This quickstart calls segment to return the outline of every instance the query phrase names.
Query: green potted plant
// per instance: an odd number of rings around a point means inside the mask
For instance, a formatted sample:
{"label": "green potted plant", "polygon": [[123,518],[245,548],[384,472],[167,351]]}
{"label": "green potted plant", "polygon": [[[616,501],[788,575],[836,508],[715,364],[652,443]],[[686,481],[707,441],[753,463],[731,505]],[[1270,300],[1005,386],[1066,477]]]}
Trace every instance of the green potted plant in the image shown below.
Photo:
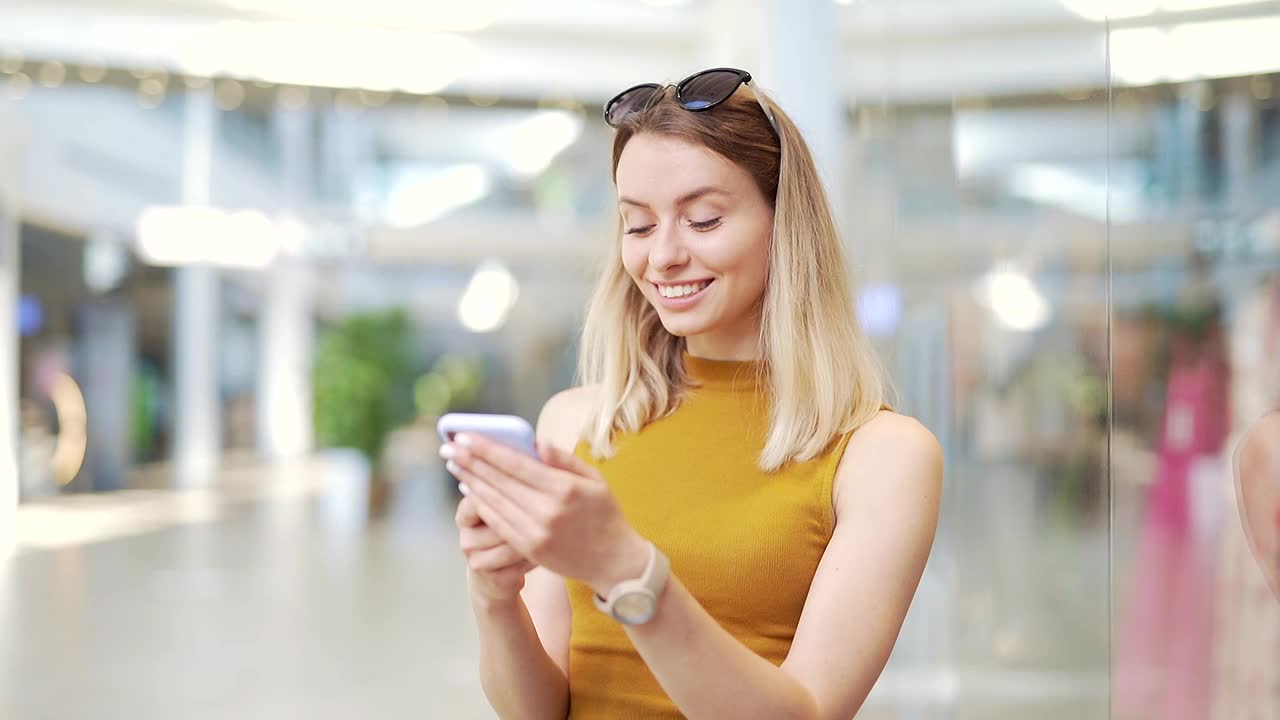
{"label": "green potted plant", "polygon": [[407,314],[401,309],[391,311],[353,315],[324,330],[319,341],[313,370],[314,396],[314,430],[320,446],[354,448],[365,456],[371,468],[369,489],[371,510],[377,512],[385,507],[390,498],[391,483],[379,459],[387,437],[396,426],[412,416],[413,409],[410,338],[411,329]]}

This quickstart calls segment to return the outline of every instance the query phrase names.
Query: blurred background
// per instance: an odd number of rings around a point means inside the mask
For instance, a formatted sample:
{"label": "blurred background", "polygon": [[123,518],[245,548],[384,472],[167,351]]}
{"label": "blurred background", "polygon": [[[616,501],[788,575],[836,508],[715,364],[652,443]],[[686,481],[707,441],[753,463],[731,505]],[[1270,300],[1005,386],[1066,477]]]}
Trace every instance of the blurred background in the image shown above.
{"label": "blurred background", "polygon": [[444,411],[510,412],[534,420],[545,398],[572,383],[581,311],[617,221],[602,103],[622,88],[724,65],[748,68],[798,121],[819,160],[847,240],[863,323],[896,381],[901,411],[918,417],[944,442],[948,470],[939,540],[895,653],[860,718],[1268,718],[1280,716],[1280,605],[1268,587],[1275,549],[1244,532],[1231,455],[1256,422],[1280,405],[1280,2],[1218,0],[472,0],[462,4],[420,0],[6,0],[0,3],[0,565],[0,718],[492,718],[478,686],[476,643],[451,516],[458,496],[436,453],[433,422]]}

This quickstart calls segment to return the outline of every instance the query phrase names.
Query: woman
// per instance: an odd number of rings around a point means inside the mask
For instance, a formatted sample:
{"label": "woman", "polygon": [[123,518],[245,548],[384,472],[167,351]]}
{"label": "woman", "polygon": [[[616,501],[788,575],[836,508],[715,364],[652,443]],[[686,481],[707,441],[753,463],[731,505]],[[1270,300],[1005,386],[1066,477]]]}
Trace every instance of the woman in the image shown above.
{"label": "woman", "polygon": [[857,712],[886,663],[929,555],[936,528],[942,471],[940,447],[923,425],[888,410],[873,353],[858,331],[839,238],[811,154],[793,122],[739,70],[717,69],[695,74],[673,88],[644,84],[624,91],[606,106],[606,121],[616,129],[612,160],[622,226],[586,316],[580,366],[584,384],[551,397],[537,421],[540,464],[481,437],[459,436],[441,451],[468,492],[456,512],[480,637],[482,686],[502,718],[850,718]]}

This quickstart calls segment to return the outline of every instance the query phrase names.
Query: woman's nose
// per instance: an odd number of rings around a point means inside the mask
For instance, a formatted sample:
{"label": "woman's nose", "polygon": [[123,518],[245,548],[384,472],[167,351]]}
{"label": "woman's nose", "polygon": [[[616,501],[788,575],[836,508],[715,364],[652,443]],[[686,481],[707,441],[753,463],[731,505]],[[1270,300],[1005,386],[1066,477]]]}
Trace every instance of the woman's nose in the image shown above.
{"label": "woman's nose", "polygon": [[655,229],[654,240],[649,256],[650,265],[657,268],[665,268],[680,265],[687,259],[687,253],[677,228],[668,225],[668,227]]}

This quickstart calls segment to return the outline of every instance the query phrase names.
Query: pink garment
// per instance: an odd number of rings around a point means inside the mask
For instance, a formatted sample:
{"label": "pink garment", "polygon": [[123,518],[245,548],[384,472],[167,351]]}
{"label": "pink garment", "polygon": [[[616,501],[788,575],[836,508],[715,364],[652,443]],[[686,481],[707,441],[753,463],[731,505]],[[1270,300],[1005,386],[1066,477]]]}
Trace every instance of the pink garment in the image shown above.
{"label": "pink garment", "polygon": [[1200,458],[1220,455],[1226,437],[1229,418],[1227,394],[1227,367],[1205,354],[1193,363],[1175,365],[1171,370],[1167,388],[1156,478],[1148,497],[1147,524],[1158,523],[1174,534],[1188,534],[1191,530],[1190,489],[1187,480],[1191,465]]}
{"label": "pink garment", "polygon": [[1222,449],[1227,427],[1227,369],[1211,352],[1200,352],[1197,357],[1175,363],[1170,373],[1156,476],[1149,494],[1135,562],[1118,627],[1115,687],[1116,717],[1168,720],[1206,720],[1209,716],[1213,643],[1213,592],[1215,547],[1194,529],[1189,482],[1192,466],[1200,459],[1217,455]]}

